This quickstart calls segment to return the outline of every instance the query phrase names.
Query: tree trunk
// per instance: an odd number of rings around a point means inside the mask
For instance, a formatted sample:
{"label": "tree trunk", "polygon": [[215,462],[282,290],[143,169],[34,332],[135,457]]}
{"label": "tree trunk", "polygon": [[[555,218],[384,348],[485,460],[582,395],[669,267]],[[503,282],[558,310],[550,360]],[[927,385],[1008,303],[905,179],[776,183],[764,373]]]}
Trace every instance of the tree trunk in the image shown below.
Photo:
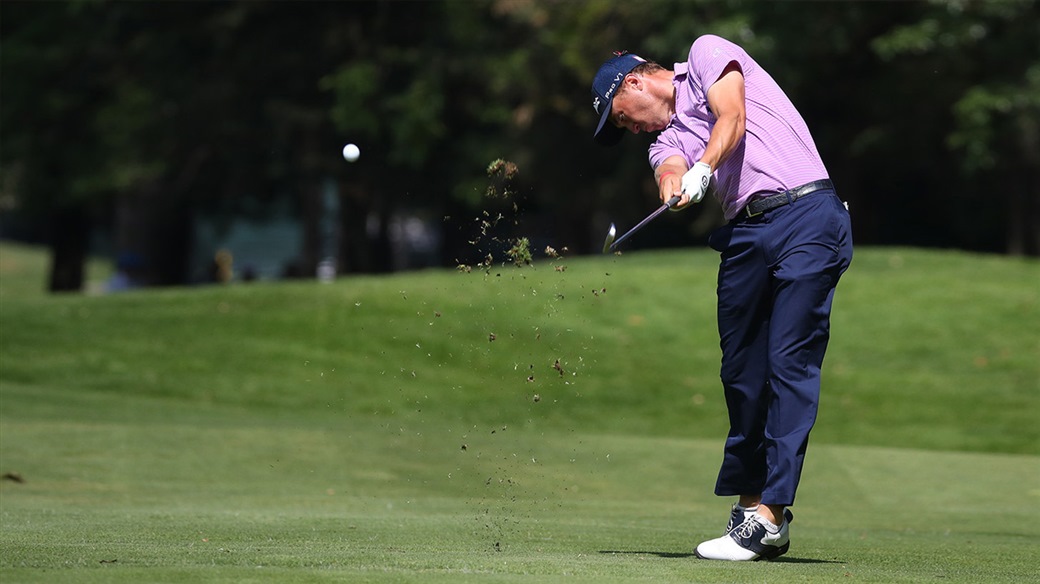
{"label": "tree trunk", "polygon": [[137,266],[134,278],[136,285],[151,286],[171,286],[187,284],[192,280],[189,271],[189,257],[191,242],[192,211],[188,203],[160,185],[152,184],[118,198],[115,205],[115,243],[117,252],[140,258],[141,265]]}
{"label": "tree trunk", "polygon": [[1023,180],[1013,184],[1006,232],[1007,244],[1006,251],[1009,255],[1035,257],[1040,256],[1040,189],[1036,188],[1040,182],[1037,178],[1037,172],[1027,169],[1021,175]]}
{"label": "tree trunk", "polygon": [[340,231],[339,248],[338,252],[340,267],[343,273],[364,273],[370,271],[371,267],[369,241],[367,231],[367,220],[369,212],[368,204],[370,200],[362,186],[350,185],[343,190],[340,197]]}
{"label": "tree trunk", "polygon": [[190,246],[191,212],[188,206],[182,201],[168,199],[160,202],[155,211],[151,215],[149,222],[151,231],[147,251],[150,284],[160,286],[175,286],[189,283],[188,259]]}
{"label": "tree trunk", "polygon": [[90,228],[90,223],[85,210],[81,206],[53,211],[49,218],[49,243],[52,261],[48,288],[50,292],[77,292],[83,290],[85,266]]}
{"label": "tree trunk", "polygon": [[297,277],[314,278],[321,253],[322,244],[321,239],[322,192],[320,182],[311,178],[301,180],[301,189],[299,195],[301,202],[302,240],[301,255],[299,261],[300,273]]}

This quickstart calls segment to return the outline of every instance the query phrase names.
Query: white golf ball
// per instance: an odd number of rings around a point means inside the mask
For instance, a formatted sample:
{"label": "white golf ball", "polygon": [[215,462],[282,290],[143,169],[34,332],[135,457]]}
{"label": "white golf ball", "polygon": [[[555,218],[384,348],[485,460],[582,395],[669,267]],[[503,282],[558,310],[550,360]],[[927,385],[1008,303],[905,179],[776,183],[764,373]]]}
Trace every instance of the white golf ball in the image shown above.
{"label": "white golf ball", "polygon": [[359,147],[352,143],[344,145],[342,152],[344,159],[350,162],[354,162],[358,159],[360,155],[360,151]]}

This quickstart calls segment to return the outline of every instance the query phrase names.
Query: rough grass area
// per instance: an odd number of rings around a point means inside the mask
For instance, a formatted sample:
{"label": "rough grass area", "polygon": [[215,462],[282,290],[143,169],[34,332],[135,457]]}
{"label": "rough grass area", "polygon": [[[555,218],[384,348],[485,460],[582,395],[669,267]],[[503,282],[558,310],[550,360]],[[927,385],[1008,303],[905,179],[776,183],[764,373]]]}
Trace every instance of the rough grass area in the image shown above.
{"label": "rough grass area", "polygon": [[273,283],[144,291],[114,295],[43,295],[41,254],[0,245],[0,474],[0,580],[6,582],[835,582],[1023,582],[1035,575],[1035,543],[1040,534],[1040,430],[1033,420],[1040,409],[1040,263],[999,257],[903,249],[861,249],[837,296],[822,408],[795,513],[792,552],[771,564],[721,565],[691,558],[692,545],[722,529],[729,503],[711,495],[725,429],[713,309],[715,257],[698,251],[555,260],[467,273],[436,271],[387,277],[343,278],[334,283]]}

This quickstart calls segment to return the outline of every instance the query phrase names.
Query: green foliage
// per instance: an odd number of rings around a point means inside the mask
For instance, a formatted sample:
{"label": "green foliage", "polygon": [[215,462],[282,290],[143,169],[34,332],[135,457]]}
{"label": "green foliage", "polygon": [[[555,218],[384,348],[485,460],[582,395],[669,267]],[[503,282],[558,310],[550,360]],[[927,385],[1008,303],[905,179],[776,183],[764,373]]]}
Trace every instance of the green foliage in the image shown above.
{"label": "green foliage", "polygon": [[378,79],[378,69],[374,62],[359,62],[345,65],[321,80],[320,87],[333,92],[335,104],[330,111],[331,118],[338,128],[348,135],[356,135],[362,138],[374,138],[378,133],[378,117],[371,113],[376,107],[379,86]]}
{"label": "green foliage", "polygon": [[393,167],[412,169],[422,168],[431,155],[431,150],[444,140],[447,132],[444,122],[445,91],[441,72],[435,67],[427,67],[423,61],[424,53],[386,45],[377,65],[374,61],[348,62],[342,65],[318,84],[322,89],[332,91],[335,102],[330,111],[332,121],[343,135],[355,136],[361,142],[385,142],[383,147],[388,153],[387,163]]}
{"label": "green foliage", "polygon": [[[122,156],[106,159],[107,166],[102,169],[110,184],[108,190],[118,192],[124,192],[162,176],[167,170],[165,162],[160,159],[147,157],[148,150],[140,147],[146,144],[154,130],[154,111],[160,105],[153,92],[132,80],[128,80],[114,88],[112,101],[100,107],[94,120],[94,131],[98,137],[100,147],[112,152],[120,152]],[[83,190],[105,192],[104,188]],[[74,184],[72,190],[77,190]]]}
{"label": "green foliage", "polygon": [[1040,59],[1035,40],[1040,28],[1033,0],[1018,0],[1005,2],[969,2],[935,1],[921,21],[897,27],[873,40],[872,48],[886,63],[907,58],[927,69],[954,60],[973,62],[971,67],[959,67],[954,99],[951,107],[955,124],[947,134],[946,143],[953,149],[960,152],[965,176],[1002,168],[1005,173],[1009,164],[998,165],[1001,159],[1010,155],[1006,147],[1009,143],[1023,146],[1014,154],[1022,155],[1036,163],[1040,158],[1040,146],[1037,141],[1037,121],[1040,116]]}
{"label": "green foliage", "polygon": [[996,123],[999,118],[1010,113],[1013,107],[1016,89],[1004,87],[984,87],[978,86],[970,89],[954,106],[955,116],[959,123],[959,129],[950,135],[948,141],[951,146],[965,151],[966,166],[973,170],[992,168],[997,163],[996,153],[992,148],[997,131]]}
{"label": "green foliage", "polygon": [[1020,83],[972,87],[953,107],[958,126],[948,139],[949,146],[964,152],[965,166],[969,171],[976,172],[996,168],[1002,152],[1001,143],[1010,136],[1023,146],[1022,154],[1032,162],[1040,162],[1040,84],[1040,61],[1025,71]]}

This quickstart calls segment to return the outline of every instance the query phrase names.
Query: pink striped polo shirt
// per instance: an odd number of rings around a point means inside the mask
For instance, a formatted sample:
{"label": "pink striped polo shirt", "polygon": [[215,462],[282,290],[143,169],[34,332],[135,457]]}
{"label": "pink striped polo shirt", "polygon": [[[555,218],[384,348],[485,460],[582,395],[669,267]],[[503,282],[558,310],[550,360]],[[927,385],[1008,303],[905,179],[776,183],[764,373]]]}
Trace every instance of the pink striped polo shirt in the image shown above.
{"label": "pink striped polo shirt", "polygon": [[656,169],[667,157],[681,155],[691,168],[702,156],[716,119],[708,105],[707,90],[720,76],[729,63],[736,62],[743,74],[745,86],[746,132],[737,149],[714,171],[716,184],[715,193],[727,219],[733,219],[756,193],[779,192],[816,180],[828,178],[828,174],[804,120],[786,95],[769,74],[763,69],[739,46],[715,35],[706,35],[698,38],[691,47],[687,63],[675,63],[673,84],[676,89],[676,114],[649,149],[650,165]]}

